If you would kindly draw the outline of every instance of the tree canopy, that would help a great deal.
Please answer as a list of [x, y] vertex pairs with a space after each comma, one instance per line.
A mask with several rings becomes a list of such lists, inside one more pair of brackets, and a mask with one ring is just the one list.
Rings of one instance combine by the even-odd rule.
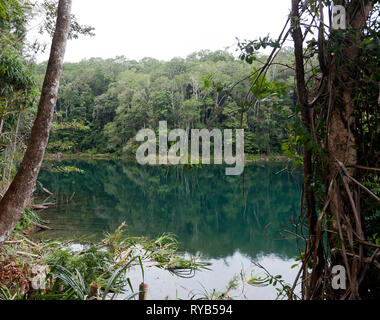
[[[189, 55], [186, 59], [176, 58], [169, 61], [160, 61], [150, 58], [145, 58], [139, 61], [127, 60], [124, 56], [105, 60], [98, 58], [93, 58], [76, 63], [65, 63], [55, 119], [57, 128], [48, 148], [53, 152], [86, 152], [132, 154], [136, 145], [134, 138], [137, 132], [143, 128], [157, 129], [159, 120], [167, 120], [169, 128], [181, 128], [186, 129], [201, 128], [244, 128], [246, 132], [245, 148], [248, 153], [258, 153], [267, 154], [280, 153], [282, 141], [287, 138], [287, 130], [289, 119], [295, 111], [293, 82], [295, 77], [284, 67], [277, 65], [272, 68], [269, 76], [265, 78], [260, 91], [251, 95], [248, 100], [253, 103], [241, 120], [242, 107], [250, 86], [250, 75], [255, 73], [261, 62], [249, 65], [225, 51], [200, 51]], [[292, 62], [291, 49], [285, 51], [279, 58], [284, 64]], [[37, 72], [43, 74], [45, 64], [36, 65]]]

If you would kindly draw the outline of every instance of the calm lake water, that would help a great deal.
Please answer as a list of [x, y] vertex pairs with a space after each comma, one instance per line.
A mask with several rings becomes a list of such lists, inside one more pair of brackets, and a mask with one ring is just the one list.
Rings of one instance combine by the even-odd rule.
[[[201, 256], [203, 260], [211, 262], [211, 271], [197, 272], [192, 279], [184, 279], [154, 267], [149, 267], [145, 274], [145, 282], [149, 284], [148, 299], [180, 298], [185, 299], [205, 291], [223, 290], [234, 275], [244, 271], [248, 277], [264, 273], [252, 264], [253, 260], [263, 265], [274, 275], [280, 274], [290, 283], [297, 273], [297, 268], [291, 270], [297, 251], [296, 241], [282, 238], [290, 236], [279, 231], [286, 229], [291, 230], [291, 221], [299, 212], [301, 176], [281, 172], [285, 164], [271, 163], [246, 165], [243, 182], [243, 176], [226, 176], [223, 166], [207, 166], [189, 169], [178, 166], [141, 166], [135, 163], [99, 160], [66, 160], [61, 162], [45, 162], [38, 181], [55, 194], [58, 205], [42, 212], [41, 216], [50, 222], [54, 230], [45, 232], [43, 237], [53, 239], [72, 239], [79, 236], [92, 240], [101, 240], [105, 232], [112, 232], [125, 220], [131, 235], [155, 238], [168, 231], [177, 235], [182, 252]], [[258, 299], [272, 299], [277, 296], [273, 287], [260, 287], [244, 286], [233, 292], [237, 298]], [[57, 166], [73, 166], [82, 169], [84, 173], [54, 173], [50, 168]], [[130, 276], [135, 288], [142, 281], [141, 271], [133, 270]]]

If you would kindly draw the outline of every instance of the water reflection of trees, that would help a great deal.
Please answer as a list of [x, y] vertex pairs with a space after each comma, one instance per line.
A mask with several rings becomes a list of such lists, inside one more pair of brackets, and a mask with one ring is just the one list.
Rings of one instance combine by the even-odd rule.
[[216, 166], [206, 166], [189, 170], [182, 167], [143, 167], [133, 163], [118, 163], [111, 161], [65, 161], [63, 165], [74, 165], [84, 170], [84, 174], [71, 174], [53, 173], [46, 170], [41, 171], [40, 180], [46, 187], [55, 192], [60, 204], [59, 208], [52, 208], [43, 214], [60, 229], [55, 232], [60, 236], [67, 238], [72, 236], [73, 232], [80, 234], [91, 234], [96, 238], [100, 238], [103, 230], [113, 231], [121, 222], [126, 221], [131, 235], [143, 235], [154, 237], [164, 232], [172, 232], [178, 235], [183, 249], [192, 253], [200, 252], [207, 257], [222, 257], [233, 254], [237, 249], [241, 252], [253, 257], [262, 252], [293, 256], [295, 252], [294, 244], [276, 239], [282, 238], [279, 231], [289, 224], [289, 219], [298, 213], [300, 177], [291, 176], [286, 173], [274, 174], [283, 168], [280, 164], [252, 165], [246, 167], [244, 179], [244, 196], [241, 176], [226, 176], [224, 168]]

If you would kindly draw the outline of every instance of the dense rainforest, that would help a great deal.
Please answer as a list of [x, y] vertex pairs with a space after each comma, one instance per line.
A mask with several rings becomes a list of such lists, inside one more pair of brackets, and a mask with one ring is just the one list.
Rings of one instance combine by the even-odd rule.
[[[135, 154], [137, 144], [134, 139], [138, 131], [143, 128], [157, 129], [160, 120], [168, 121], [168, 129], [181, 128], [185, 129], [204, 128], [234, 129], [243, 127], [245, 131], [245, 152], [252, 154], [281, 154], [281, 143], [286, 138], [290, 117], [295, 113], [294, 92], [294, 74], [282, 66], [274, 66], [266, 79], [261, 92], [250, 109], [245, 114], [241, 125], [242, 106], [250, 85], [249, 76], [261, 65], [260, 60], [264, 60], [265, 56], [259, 57], [252, 66], [224, 51], [201, 51], [189, 55], [186, 59], [176, 58], [166, 62], [150, 58], [145, 58], [139, 61], [127, 60], [124, 56], [106, 60], [93, 58], [77, 63], [64, 63], [61, 84], [54, 119], [53, 132], [48, 148], [48, 152], [66, 152], [115, 153], [130, 156]], [[284, 64], [291, 63], [292, 50], [288, 49], [277, 59]], [[37, 80], [44, 75], [46, 63], [34, 66]]]
[[[66, 41], [82, 34], [92, 35], [92, 28], [80, 25], [70, 13], [71, 0], [60, 0], [58, 8], [55, 1], [45, 1], [41, 4], [18, 0], [0, 0], [0, 173], [2, 177], [0, 193], [0, 248], [31, 206], [30, 200], [38, 184], [37, 179], [45, 153], [103, 153], [134, 157], [136, 148], [135, 134], [142, 128], [158, 129], [159, 120], [167, 120], [169, 128], [245, 129], [245, 153], [250, 154], [284, 154], [303, 168], [303, 185], [295, 236], [303, 240], [300, 255], [300, 270], [293, 285], [284, 288], [287, 298], [296, 299], [295, 286], [300, 283], [302, 298], [307, 300], [342, 299], [378, 299], [380, 290], [380, 250], [379, 169], [380, 165], [379, 62], [379, 2], [366, 0], [339, 1], [291, 0], [291, 12], [278, 39], [263, 38], [238, 43], [238, 58], [225, 51], [202, 51], [168, 61], [145, 58], [135, 62], [122, 56], [111, 59], [90, 58], [77, 63], [63, 63]], [[40, 31], [53, 35], [50, 59], [47, 63], [36, 63], [34, 56], [42, 49], [39, 43], [29, 43], [26, 37], [28, 24], [38, 12], [44, 16]], [[347, 274], [347, 287], [332, 288], [333, 266], [342, 266]], [[333, 8], [342, 4], [344, 12], [338, 28], [334, 25], [337, 13]], [[285, 47], [291, 37], [293, 48]]]

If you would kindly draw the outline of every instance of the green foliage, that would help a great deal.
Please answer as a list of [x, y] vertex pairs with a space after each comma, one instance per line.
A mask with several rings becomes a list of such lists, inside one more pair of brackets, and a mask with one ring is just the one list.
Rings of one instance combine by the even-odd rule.
[[[53, 36], [55, 28], [55, 23], [57, 18], [57, 14], [58, 0], [44, 0], [41, 5], [41, 8], [44, 12], [45, 18], [44, 22], [39, 29], [40, 33], [47, 32], [51, 36]], [[69, 32], [69, 39], [77, 39], [81, 35], [86, 35], [93, 36], [95, 35], [93, 31], [95, 30], [93, 27], [85, 25], [80, 25], [75, 16], [71, 14], [71, 28]]]
[[[294, 134], [289, 134], [288, 139], [283, 140], [282, 148], [284, 156], [288, 158], [293, 160], [291, 165], [296, 167], [300, 166], [304, 163], [303, 162], [300, 145], [300, 138], [298, 135]], [[293, 128], [289, 127], [288, 129], [290, 133], [291, 132], [293, 131]]]
[[[295, 295], [290, 284], [288, 284], [283, 280], [281, 275], [277, 275], [273, 276], [262, 266], [260, 264], [254, 263], [256, 265], [263, 270], [264, 270], [265, 274], [264, 276], [256, 275], [251, 274], [251, 278], [247, 280], [247, 283], [252, 286], [259, 287], [273, 286], [277, 292], [277, 296], [276, 301], [284, 298], [296, 300], [300, 298], [296, 295]], [[291, 268], [298, 266], [299, 265], [295, 265]]]
[[203, 288], [203, 293], [200, 295], [195, 295], [190, 299], [193, 300], [232, 300], [232, 298], [230, 295], [230, 291], [237, 289], [239, 285], [239, 280], [238, 276], [234, 276], [229, 282], [226, 287], [223, 291], [218, 291], [214, 289], [210, 291], [205, 288]]
[[[118, 295], [127, 293], [129, 288], [131, 292], [125, 299], [133, 299], [138, 293], [134, 292], [131, 282], [127, 275], [129, 269], [134, 265], [139, 265], [144, 279], [144, 262], [149, 261], [156, 261], [155, 267], [164, 268], [183, 277], [191, 271], [203, 269], [206, 264], [199, 262], [194, 258], [186, 259], [180, 256], [177, 251], [178, 247], [173, 235], [165, 234], [155, 240], [151, 240], [144, 238], [135, 238], [128, 236], [125, 232], [125, 224], [123, 223], [112, 233], [107, 235], [101, 243], [84, 245], [83, 249], [77, 250], [62, 245], [49, 251], [40, 263], [51, 266], [47, 281], [49, 289], [37, 295], [32, 295], [33, 299], [91, 300], [95, 299], [102, 300], [115, 299]], [[171, 261], [172, 265], [162, 264], [157, 261]]]
[[[261, 64], [258, 60], [252, 67], [238, 60], [224, 51], [202, 51], [190, 55], [185, 59], [173, 59], [167, 63], [147, 58], [137, 62], [120, 57], [106, 60], [96, 59], [85, 60], [79, 63], [66, 63], [64, 67], [52, 136], [48, 148], [49, 152], [68, 152], [73, 153], [89, 151], [96, 153], [112, 153], [133, 155], [138, 145], [134, 139], [138, 130], [148, 127], [156, 131], [159, 120], [167, 120], [169, 128], [206, 128], [210, 126], [221, 129], [230, 128], [240, 128], [241, 106], [251, 83], [249, 78]], [[281, 153], [281, 141], [287, 137], [286, 129], [289, 117], [294, 110], [289, 83], [289, 73], [283, 68], [273, 68], [270, 77], [261, 77], [258, 86], [253, 87], [246, 105], [246, 113], [242, 123], [246, 133], [245, 147], [248, 153]], [[279, 56], [279, 61], [288, 61], [291, 56], [289, 52]], [[37, 68], [44, 70], [43, 64]]]
[[34, 85], [34, 80], [30, 70], [24, 61], [20, 60], [19, 55], [14, 51], [10, 50], [3, 54], [0, 58], [0, 84], [3, 89], [3, 95], [6, 91], [10, 93], [15, 91], [22, 90], [31, 90]]
[[64, 174], [74, 173], [78, 173], [83, 174], [84, 172], [84, 170], [78, 168], [73, 166], [56, 166], [50, 169], [51, 172], [53, 172], [66, 173]]
[[[73, 273], [79, 273], [82, 280], [87, 285], [92, 283], [96, 284], [100, 284], [110, 277], [110, 271], [113, 261], [111, 253], [94, 246], [89, 246], [91, 247], [83, 252], [74, 252], [70, 250], [56, 250], [52, 252], [45, 258], [44, 263], [53, 266], [60, 266], [59, 271], [66, 270]], [[53, 268], [51, 273], [55, 274], [55, 269]]]
[[24, 296], [25, 295], [21, 293], [19, 286], [17, 286], [16, 292], [11, 291], [8, 287], [1, 285], [0, 286], [0, 301], [2, 300], [6, 301], [19, 300], [23, 300]]
[[[93, 282], [89, 285], [88, 279], [84, 278], [83, 273], [76, 269], [74, 273], [61, 265], [54, 265], [49, 274], [49, 278], [54, 278], [53, 284], [48, 293], [35, 296], [33, 296], [33, 299], [49, 300], [51, 299], [74, 300], [112, 300], [119, 294], [125, 293], [127, 283], [130, 284], [130, 280], [125, 277], [126, 270], [130, 267], [132, 263], [137, 258], [134, 257], [124, 266], [114, 271], [108, 270], [109, 271], [107, 275], [103, 274], [101, 275], [104, 287], [100, 287]], [[133, 293], [125, 299], [133, 299], [138, 293]], [[97, 288], [94, 293], [91, 292], [91, 288]], [[101, 285], [99, 281], [102, 281], [97, 278], [97, 283]], [[91, 263], [86, 266], [91, 267]], [[101, 289], [102, 293], [100, 296], [100, 290]], [[84, 275], [88, 275], [87, 271]]]
[[33, 222], [41, 225], [46, 223], [45, 221], [41, 220], [35, 212], [31, 210], [26, 208], [23, 213], [22, 217], [21, 218], [17, 223], [14, 229], [15, 232], [17, 232], [25, 230], [29, 228]]
[[248, 64], [252, 64], [253, 62], [257, 60], [257, 53], [258, 53], [260, 49], [266, 49], [267, 47], [276, 48], [280, 48], [280, 44], [279, 41], [270, 39], [268, 34], [268, 36], [267, 36], [263, 38], [260, 37], [259, 39], [250, 41], [247, 40], [241, 41], [238, 38], [238, 46], [241, 52], [239, 57], [242, 61], [246, 61]]

